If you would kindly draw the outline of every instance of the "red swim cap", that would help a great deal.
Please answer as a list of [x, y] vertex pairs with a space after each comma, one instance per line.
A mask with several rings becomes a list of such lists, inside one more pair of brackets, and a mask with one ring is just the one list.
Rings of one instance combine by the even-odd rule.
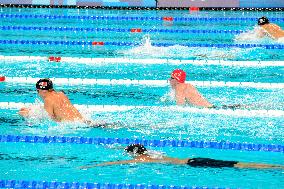
[[177, 69], [173, 71], [171, 75], [171, 77], [172, 77], [178, 81], [178, 82], [183, 83], [185, 82], [186, 78], [186, 72], [184, 72], [184, 71], [180, 69]]

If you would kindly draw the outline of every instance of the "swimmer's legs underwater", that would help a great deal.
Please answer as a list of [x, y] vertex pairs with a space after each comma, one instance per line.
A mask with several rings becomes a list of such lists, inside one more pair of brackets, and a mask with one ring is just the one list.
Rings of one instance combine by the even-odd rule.
[[219, 109], [232, 109], [233, 110], [241, 108], [247, 108], [247, 105], [235, 104], [228, 104], [230, 105], [225, 105], [217, 106], [215, 105], [210, 108]]
[[122, 123], [118, 122], [108, 123], [104, 122], [104, 123], [99, 122], [95, 122], [91, 120], [85, 120], [84, 122], [88, 127], [93, 128], [114, 128], [118, 126], [122, 126]]

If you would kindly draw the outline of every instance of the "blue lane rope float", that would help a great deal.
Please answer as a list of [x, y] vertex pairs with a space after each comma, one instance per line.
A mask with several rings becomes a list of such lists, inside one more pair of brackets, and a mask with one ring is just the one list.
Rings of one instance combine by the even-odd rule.
[[[43, 27], [23, 26], [0, 26], [0, 30], [13, 30], [17, 31], [20, 30], [27, 31], [25, 30], [38, 31], [62, 31], [67, 32], [65, 31], [88, 32], [131, 32], [132, 29], [116, 28], [88, 28], [68, 27]], [[175, 29], [141, 29], [141, 32], [148, 33], [180, 33], [201, 34], [207, 34], [205, 33], [214, 34], [239, 34], [244, 32], [246, 31], [240, 30], [200, 30], [196, 29], [196, 30]]]
[[12, 188], [33, 189], [231, 189], [229, 188], [219, 187], [213, 186], [215, 187], [197, 186], [184, 186], [164, 185], [141, 184], [119, 184], [103, 183], [99, 183], [77, 182], [68, 182], [50, 181], [22, 180], [0, 180], [0, 188]]
[[20, 142], [27, 143], [58, 143], [81, 144], [92, 144], [99, 145], [122, 144], [127, 145], [131, 144], [136, 143], [142, 144], [146, 146], [159, 147], [164, 147], [168, 146], [173, 147], [179, 147], [200, 148], [209, 148], [220, 149], [233, 150], [254, 151], [277, 152], [284, 153], [284, 145], [268, 144], [262, 144], [244, 143], [238, 142], [240, 143], [225, 141], [199, 141], [177, 140], [154, 140], [141, 139], [119, 138], [103, 138], [79, 137], [57, 136], [35, 136], [5, 135], [0, 135], [0, 142], [6, 143], [7, 142], [11, 142], [16, 143]]
[[[21, 14], [0, 14], [0, 18], [8, 18], [29, 19], [54, 19], [52, 20], [59, 19], [67, 19], [88, 20], [112, 20], [117, 21], [121, 20], [130, 21], [163, 21], [165, 17], [144, 17], [134, 16], [130, 17], [126, 16], [82, 16], [72, 15], [74, 16], [68, 15], [41, 15]], [[248, 21], [255, 22], [259, 19], [258, 18], [250, 17], [242, 17], [244, 18], [235, 17], [223, 18], [219, 17], [215, 18], [211, 17], [172, 17], [172, 21], [187, 22], [187, 21], [194, 22], [192, 21], [213, 22], [221, 22], [230, 21], [228, 22], [237, 21], [242, 21], [240, 22]], [[273, 18], [269, 18], [270, 21], [275, 22], [283, 22], [284, 18], [277, 18], [271, 17]]]
[[[162, 47], [167, 47], [177, 45], [189, 47], [205, 47], [226, 48], [254, 48], [258, 47], [268, 49], [284, 49], [284, 45], [273, 44], [269, 45], [261, 44], [197, 44], [187, 43], [183, 44], [169, 43], [152, 43], [153, 46]], [[42, 41], [34, 40], [0, 40], [0, 44], [5, 44], [32, 45], [60, 45], [71, 46], [80, 45], [89, 46], [94, 45], [94, 41], [52, 41], [46, 40]], [[119, 46], [138, 46], [142, 45], [141, 42], [102, 42], [101, 46], [102, 45]]]

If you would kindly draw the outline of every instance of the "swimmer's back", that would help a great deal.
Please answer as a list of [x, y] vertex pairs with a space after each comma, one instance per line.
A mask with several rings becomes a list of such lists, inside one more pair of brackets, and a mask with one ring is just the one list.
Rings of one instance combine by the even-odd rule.
[[82, 115], [79, 112], [71, 103], [67, 96], [62, 92], [59, 92], [53, 91], [51, 95], [45, 100], [47, 104], [48, 103], [52, 103], [51, 104], [53, 108], [53, 116], [56, 121], [74, 121], [83, 119]]
[[268, 35], [274, 39], [278, 39], [284, 37], [284, 32], [278, 25], [270, 23], [271, 24], [266, 24], [261, 26], [268, 34]]

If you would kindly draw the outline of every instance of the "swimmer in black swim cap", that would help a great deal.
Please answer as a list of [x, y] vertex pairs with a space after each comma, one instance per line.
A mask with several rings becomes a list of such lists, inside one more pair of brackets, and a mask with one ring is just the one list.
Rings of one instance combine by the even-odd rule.
[[257, 35], [260, 39], [261, 38], [266, 36], [276, 40], [281, 43], [284, 43], [284, 30], [280, 29], [282, 28], [276, 24], [272, 23], [270, 23], [269, 19], [266, 17], [264, 16], [258, 19], [258, 24], [261, 30], [257, 31]]
[[36, 89], [41, 90], [53, 90], [53, 84], [51, 80], [47, 78], [43, 79], [41, 79], [37, 81], [36, 85]]
[[[53, 83], [50, 79], [46, 78], [37, 81], [36, 86], [37, 91], [39, 96], [43, 99], [44, 103], [44, 108], [50, 117], [52, 119], [57, 122], [62, 122], [66, 121], [71, 122], [75, 121], [84, 123], [90, 127], [96, 128], [99, 127], [110, 127], [114, 126], [114, 124], [98, 122], [84, 118], [78, 110], [73, 105], [63, 91], [55, 91], [53, 87]], [[24, 117], [29, 117], [29, 114], [31, 109], [29, 108], [21, 108], [19, 112], [20, 115]]]
[[[58, 92], [53, 89], [53, 84], [51, 80], [47, 78], [45, 78], [37, 81], [36, 86], [37, 91], [39, 96], [43, 99], [44, 103], [44, 108], [48, 114], [50, 118], [57, 122], [70, 121], [85, 121], [83, 117], [80, 113], [72, 104], [66, 95], [62, 92]], [[24, 117], [28, 117], [29, 116], [30, 108], [22, 108], [18, 113]]]
[[130, 160], [114, 161], [88, 166], [83, 166], [79, 168], [85, 169], [97, 166], [103, 166], [120, 164], [143, 163], [156, 163], [171, 164], [188, 165], [192, 167], [202, 167], [221, 168], [225, 167], [246, 168], [257, 168], [284, 169], [284, 166], [280, 165], [263, 164], [251, 163], [244, 163], [236, 161], [219, 160], [208, 158], [199, 158], [201, 157], [193, 158], [184, 158], [186, 159], [175, 158], [164, 156], [154, 157], [149, 154], [144, 146], [140, 144], [132, 144], [128, 146], [124, 149], [124, 150], [132, 155], [134, 154], [134, 158]]
[[258, 25], [262, 25], [269, 24], [269, 19], [266, 17], [264, 16], [258, 19]]
[[134, 155], [141, 155], [146, 153], [147, 151], [145, 147], [143, 145], [139, 144], [132, 144], [130, 145], [125, 148], [125, 151], [128, 153], [132, 153]]

